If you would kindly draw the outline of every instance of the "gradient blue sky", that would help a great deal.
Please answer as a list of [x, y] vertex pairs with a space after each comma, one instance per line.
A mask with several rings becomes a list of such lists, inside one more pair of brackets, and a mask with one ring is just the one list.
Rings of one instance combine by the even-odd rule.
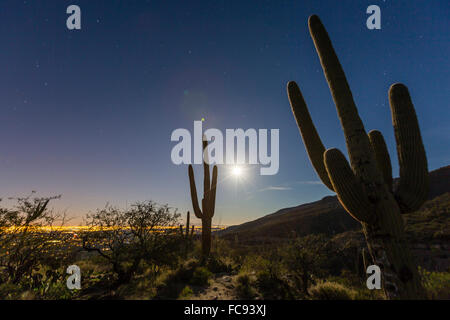
[[[285, 87], [288, 80], [295, 80], [300, 85], [325, 146], [345, 149], [345, 142], [331, 97], [307, 28], [307, 17], [314, 13], [319, 15], [328, 31], [347, 76], [366, 129], [380, 129], [387, 140], [396, 176], [398, 168], [387, 93], [390, 84], [403, 81], [409, 88], [416, 108], [431, 170], [449, 164], [449, 30], [450, 6], [448, 1], [318, 1], [93, 1], [3, 0], [0, 4], [0, 197], [24, 195], [35, 189], [40, 196], [62, 194], [62, 199], [54, 201], [54, 208], [77, 218], [108, 203], [124, 207], [134, 201], [150, 199], [179, 208], [181, 212], [191, 209], [187, 167], [173, 165], [170, 159], [172, 131], [177, 128], [192, 128], [194, 120], [205, 118], [204, 128], [280, 128], [280, 170], [276, 176], [259, 176], [257, 167], [248, 169], [245, 182], [226, 179], [227, 169], [219, 166], [219, 181], [214, 224], [233, 224], [254, 219], [282, 208], [316, 200], [331, 193], [320, 183], [309, 161], [289, 106]], [[80, 5], [82, 12], [82, 31], [69, 31], [66, 27], [66, 7], [71, 4]], [[380, 5], [383, 29], [371, 31], [366, 28], [366, 7], [371, 4]], [[201, 185], [201, 170], [197, 167], [197, 183]]]

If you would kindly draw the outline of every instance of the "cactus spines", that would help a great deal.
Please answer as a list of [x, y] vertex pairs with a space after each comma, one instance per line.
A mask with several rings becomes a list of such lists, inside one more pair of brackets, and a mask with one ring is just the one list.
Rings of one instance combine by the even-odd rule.
[[188, 173], [189, 174], [191, 197], [195, 216], [202, 220], [202, 252], [204, 256], [208, 256], [211, 250], [211, 231], [212, 219], [214, 215], [218, 172], [216, 164], [214, 165], [212, 175], [212, 182], [210, 176], [209, 165], [207, 162], [207, 148], [208, 142], [203, 139], [203, 148], [204, 158], [203, 162], [204, 170], [204, 192], [202, 200], [202, 208], [199, 206], [194, 173], [192, 165], [189, 165]]
[[428, 173], [426, 157], [417, 119], [407, 88], [401, 84], [394, 84], [389, 91], [389, 97], [397, 147], [400, 169], [400, 177], [398, 187], [393, 190], [392, 181], [392, 171], [389, 154], [383, 137], [380, 132], [374, 130], [367, 134], [360, 118], [344, 73], [325, 28], [318, 17], [314, 15], [309, 18], [309, 29], [334, 101], [346, 140], [350, 164], [338, 149], [325, 150], [310, 115], [300, 90], [295, 82], [288, 82], [288, 94], [292, 110], [303, 139], [307, 151], [314, 168], [325, 185], [337, 193], [338, 199], [349, 214], [361, 223], [373, 262], [379, 266], [382, 271], [383, 288], [387, 297], [392, 299], [399, 298], [406, 299], [423, 298], [423, 289], [417, 268], [405, 240], [404, 229], [401, 213], [412, 211], [420, 207], [426, 199], [428, 192]]

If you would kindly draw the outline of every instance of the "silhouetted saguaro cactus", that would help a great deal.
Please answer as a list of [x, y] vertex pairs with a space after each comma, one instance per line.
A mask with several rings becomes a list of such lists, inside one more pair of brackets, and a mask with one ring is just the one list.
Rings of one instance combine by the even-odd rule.
[[208, 256], [211, 250], [211, 233], [212, 217], [214, 216], [217, 180], [217, 166], [214, 165], [212, 173], [212, 182], [210, 176], [209, 165], [205, 159], [207, 155], [207, 148], [208, 142], [204, 140], [203, 143], [203, 151], [205, 156], [203, 157], [204, 175], [204, 190], [202, 202], [202, 208], [199, 206], [195, 181], [194, 173], [192, 165], [189, 165], [188, 173], [189, 173], [190, 186], [191, 196], [194, 212], [197, 218], [201, 219], [202, 223], [202, 252], [205, 257]]
[[346, 140], [350, 164], [338, 149], [325, 149], [313, 123], [300, 90], [295, 82], [288, 82], [288, 94], [292, 110], [299, 128], [310, 159], [317, 173], [326, 186], [337, 193], [339, 200], [348, 213], [361, 223], [373, 262], [382, 270], [383, 287], [387, 297], [393, 299], [397, 298], [406, 299], [423, 298], [424, 294], [418, 271], [405, 239], [403, 222], [401, 214], [419, 209], [428, 196], [428, 174], [427, 161], [416, 115], [408, 90], [403, 84], [393, 84], [389, 90], [389, 98], [397, 146], [397, 150], [400, 168], [399, 186], [393, 189], [391, 163], [384, 139], [379, 131], [372, 131], [367, 135], [359, 115], [343, 70], [334, 50], [326, 30], [317, 16], [313, 15], [309, 19], [309, 29], [336, 106]]
[[184, 229], [182, 224], [181, 226], [180, 224], [180, 234], [181, 236], [184, 240], [184, 255], [187, 256], [190, 246], [192, 242], [194, 231], [194, 226], [193, 224], [190, 230], [189, 226], [190, 228], [190, 213], [188, 210], [187, 215], [186, 222], [186, 226]]
[[193, 237], [193, 235], [195, 227], [193, 224], [190, 230], [189, 228], [190, 226], [190, 213], [188, 210], [187, 215], [186, 223], [186, 227], [185, 229], [183, 225], [180, 225], [180, 232], [181, 236], [187, 240], [188, 240]]

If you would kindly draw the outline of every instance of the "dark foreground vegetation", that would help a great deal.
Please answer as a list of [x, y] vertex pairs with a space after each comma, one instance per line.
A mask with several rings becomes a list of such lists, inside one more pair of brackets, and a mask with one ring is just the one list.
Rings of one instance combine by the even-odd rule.
[[[149, 202], [136, 203], [126, 210], [108, 206], [86, 216], [87, 228], [75, 233], [54, 226], [65, 218], [55, 215], [48, 207], [53, 198], [27, 198], [17, 199], [17, 207], [10, 209], [2, 208], [0, 212], [0, 299], [340, 299], [386, 299], [382, 290], [367, 290], [364, 264], [370, 263], [364, 255], [364, 240], [360, 230], [352, 230], [337, 234], [315, 233], [301, 236], [293, 231], [287, 231], [285, 239], [269, 243], [248, 243], [240, 241], [238, 236], [225, 238], [213, 233], [211, 253], [205, 258], [201, 244], [201, 235], [195, 234], [188, 225], [181, 226], [180, 215], [168, 207]], [[409, 236], [429, 243], [449, 239], [448, 221], [450, 204], [450, 194], [446, 193], [426, 203], [421, 210], [406, 217], [406, 230]], [[429, 299], [450, 299], [450, 271], [437, 262], [441, 259], [448, 259], [448, 252], [434, 246], [434, 256], [421, 261], [419, 253], [420, 274]], [[67, 267], [74, 264], [81, 268], [81, 290], [70, 290], [66, 288]]]

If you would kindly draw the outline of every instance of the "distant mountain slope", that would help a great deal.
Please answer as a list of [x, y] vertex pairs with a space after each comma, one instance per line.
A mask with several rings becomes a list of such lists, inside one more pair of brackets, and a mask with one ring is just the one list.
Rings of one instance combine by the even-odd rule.
[[[237, 226], [233, 226], [219, 232], [219, 235], [228, 238], [233, 238], [238, 237], [239, 241], [250, 243], [272, 242], [288, 237], [295, 232], [298, 236], [302, 236], [312, 233], [322, 233], [333, 235], [352, 230], [356, 230], [360, 229], [360, 224], [356, 221], [344, 210], [335, 196], [328, 196], [318, 201], [305, 204], [290, 208], [285, 208], [256, 220], [245, 223]], [[430, 172], [430, 188], [429, 199], [432, 199], [445, 193], [450, 191], [450, 166], [447, 166]]]
[[430, 186], [429, 199], [433, 199], [438, 196], [450, 191], [450, 165], [432, 171], [429, 173], [430, 177]]

